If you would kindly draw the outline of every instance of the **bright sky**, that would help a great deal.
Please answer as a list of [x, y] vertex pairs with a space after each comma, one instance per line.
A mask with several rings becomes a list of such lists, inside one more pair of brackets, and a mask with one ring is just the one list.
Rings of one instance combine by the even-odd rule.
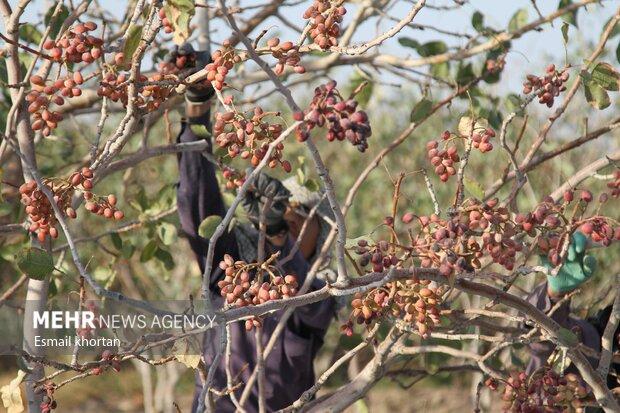
[[[537, 16], [531, 5], [531, 0], [470, 0], [465, 6], [453, 11], [438, 11], [425, 8], [416, 16], [415, 23], [428, 24], [451, 31], [472, 33], [471, 16], [477, 9], [486, 15], [485, 25], [498, 29], [505, 29], [512, 15], [520, 8], [526, 8], [530, 11], [528, 21], [535, 20]], [[513, 43], [513, 49], [507, 58], [508, 76], [505, 76], [499, 87], [516, 91], [520, 89], [522, 76], [510, 76], [510, 73], [540, 72], [550, 57], [558, 63], [564, 63], [564, 48], [560, 28], [562, 22], [558, 21], [553, 27], [546, 25], [544, 34], [534, 32], [527, 34]], [[587, 12], [580, 10], [578, 17], [579, 31], [571, 26], [569, 35], [576, 44], [583, 45], [596, 40], [608, 18], [615, 10], [620, 0], [609, 0], [600, 5], [590, 5]], [[410, 52], [412, 56], [416, 56], [416, 52], [398, 46], [397, 38], [403, 36], [411, 37], [421, 42], [432, 40], [443, 40], [449, 45], [456, 46], [466, 41], [427, 30], [423, 31], [410, 29], [404, 29], [399, 35], [387, 41], [381, 48], [382, 52], [400, 55]], [[22, 20], [36, 24], [41, 24], [41, 14], [56, 2], [49, 0], [33, 0]], [[122, 15], [126, 3], [118, 0], [99, 0], [102, 7], [116, 15]], [[306, 7], [310, 4], [310, 0], [301, 5], [288, 9], [286, 14], [297, 26], [302, 24], [301, 15]], [[374, 36], [377, 30], [374, 24], [363, 25], [354, 41], [368, 40]], [[407, 12], [413, 3], [402, 1], [387, 13], [398, 19]], [[559, 0], [537, 0], [542, 15], [546, 15], [557, 8]], [[284, 38], [292, 32], [278, 20], [271, 20], [265, 25], [276, 25], [274, 31], [280, 32]], [[229, 29], [215, 26], [214, 40], [220, 40], [229, 33]], [[428, 0], [429, 5], [449, 5], [453, 3], [449, 0]], [[390, 27], [394, 23], [384, 18], [380, 31]], [[347, 18], [355, 12], [353, 5], [349, 4]], [[243, 1], [243, 5], [263, 3]], [[12, 5], [18, 0], [9, 0]], [[4, 27], [0, 22], [0, 31]]]

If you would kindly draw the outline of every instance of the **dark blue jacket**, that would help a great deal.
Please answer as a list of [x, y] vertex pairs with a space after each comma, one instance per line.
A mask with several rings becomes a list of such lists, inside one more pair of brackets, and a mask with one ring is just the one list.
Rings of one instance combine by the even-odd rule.
[[[323, 338], [334, 314], [334, 300], [327, 300], [297, 308], [287, 322], [285, 330], [279, 337], [275, 346], [265, 361], [265, 392], [267, 411], [274, 411], [288, 406], [315, 382], [313, 361], [323, 342]], [[202, 220], [211, 215], [225, 216], [226, 210], [216, 177], [214, 165], [198, 152], [186, 152], [179, 155], [179, 165], [178, 210], [182, 227], [198, 260], [201, 271], [204, 271], [204, 263], [209, 241], [199, 236], [197, 231]], [[243, 383], [247, 382], [256, 364], [255, 331], [246, 332], [243, 321], [231, 324], [231, 368], [233, 378]], [[222, 275], [217, 265], [226, 253], [238, 259], [239, 251], [233, 231], [226, 231], [216, 244], [210, 287], [214, 304], [221, 308], [223, 301], [216, 285]], [[283, 266], [286, 273], [295, 273], [301, 286], [305, 280], [310, 265], [298, 250], [292, 260]], [[217, 330], [205, 333], [203, 348], [206, 365], [209, 367], [215, 355], [219, 341]], [[265, 347], [283, 313], [277, 312], [264, 319], [262, 339]], [[215, 376], [214, 388], [219, 391], [226, 388], [224, 356]], [[178, 142], [190, 142], [201, 139], [184, 123], [178, 138]], [[258, 411], [258, 389], [256, 383], [244, 407], [249, 412]], [[217, 412], [234, 412], [235, 408], [229, 397], [220, 397], [215, 408]], [[290, 238], [279, 256], [285, 258], [294, 244]], [[193, 411], [197, 408], [197, 397], [202, 388], [198, 379]], [[320, 288], [322, 283], [316, 279], [311, 288]], [[240, 386], [235, 393], [239, 398], [245, 386]]]

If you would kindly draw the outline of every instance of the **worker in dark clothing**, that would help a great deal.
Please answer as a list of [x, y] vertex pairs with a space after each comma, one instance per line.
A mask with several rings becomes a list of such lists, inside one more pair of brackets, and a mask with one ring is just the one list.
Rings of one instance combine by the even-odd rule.
[[[575, 232], [565, 262], [556, 276], [549, 274], [545, 282], [536, 286], [528, 297], [528, 301], [537, 308], [545, 313], [549, 312], [562, 297], [574, 290], [591, 277], [596, 267], [596, 261], [593, 256], [586, 254], [587, 239], [581, 232]], [[570, 300], [565, 300], [550, 317], [563, 327], [572, 331], [578, 338], [581, 343], [598, 353], [601, 351], [601, 338], [611, 312], [611, 306], [600, 311], [593, 317], [586, 320], [580, 319], [570, 315]], [[531, 356], [525, 371], [530, 374], [547, 363], [549, 358], [555, 350], [555, 346], [550, 340], [529, 345]], [[616, 374], [620, 372], [619, 365], [613, 362], [608, 379], [608, 384], [611, 389], [619, 386]], [[597, 368], [599, 359], [590, 355], [587, 359], [593, 367]], [[567, 366], [566, 372], [579, 373], [573, 364]], [[614, 338], [614, 352], [618, 351], [618, 330]], [[543, 263], [550, 271], [552, 267], [547, 260], [543, 258]]]
[[[219, 308], [225, 305], [216, 283], [224, 277], [218, 264], [226, 254], [250, 263], [257, 260], [258, 228], [259, 215], [267, 198], [272, 206], [265, 213], [267, 257], [280, 251], [279, 260], [291, 255], [281, 267], [283, 273], [296, 275], [299, 286], [305, 282], [309, 268], [316, 258], [331, 227], [331, 219], [328, 206], [318, 194], [311, 193], [292, 179], [282, 182], [261, 173], [242, 202], [250, 223], [237, 225], [223, 233], [216, 243], [210, 287], [214, 307]], [[264, 391], [267, 411], [274, 411], [289, 405], [314, 384], [313, 360], [323, 343], [323, 338], [334, 314], [334, 300], [326, 300], [297, 308], [287, 322], [285, 328], [264, 363], [265, 378]], [[182, 227], [197, 258], [200, 268], [204, 271], [209, 240], [198, 236], [198, 227], [205, 218], [214, 215], [225, 216], [226, 208], [217, 180], [215, 165], [199, 152], [183, 152], [179, 156], [178, 210]], [[177, 142], [186, 143], [210, 138], [204, 131], [210, 131], [209, 112], [214, 89], [208, 87], [190, 87], [186, 94], [186, 112], [187, 120], [183, 122]], [[255, 331], [246, 331], [244, 321], [231, 323], [231, 354], [230, 367], [235, 384], [247, 382], [256, 365]], [[220, 340], [217, 331], [210, 331], [205, 334], [203, 347], [206, 366], [210, 366], [216, 354]], [[263, 347], [267, 344], [283, 313], [279, 311], [264, 318], [261, 335]], [[223, 357], [217, 369], [212, 389], [217, 391], [228, 390]], [[248, 412], [258, 411], [258, 388], [255, 384], [243, 408]], [[237, 410], [229, 396], [221, 396], [216, 402], [216, 412], [227, 412]], [[204, 59], [189, 46], [182, 46], [176, 53], [197, 53], [197, 68], [204, 68]], [[197, 410], [202, 383], [198, 379], [193, 411]], [[317, 277], [311, 284], [311, 290], [320, 289], [325, 283]], [[306, 219], [308, 223], [297, 249], [295, 242]], [[244, 388], [241, 384], [233, 393], [238, 400]], [[308, 215], [312, 208], [317, 213], [313, 216]], [[210, 145], [206, 153], [212, 153]]]

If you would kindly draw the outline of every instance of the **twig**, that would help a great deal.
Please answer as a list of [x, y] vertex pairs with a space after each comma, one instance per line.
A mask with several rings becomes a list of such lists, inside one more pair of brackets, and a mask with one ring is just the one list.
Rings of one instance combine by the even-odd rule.
[[6, 301], [10, 299], [28, 279], [27, 275], [22, 275], [19, 279], [0, 296], [0, 307], [2, 307]]
[[432, 201], [434, 209], [434, 213], [438, 216], [442, 215], [441, 214], [441, 211], [433, 185], [430, 179], [426, 170], [427, 169], [423, 169], [422, 172], [426, 186]]
[[601, 345], [602, 351], [598, 366], [597, 371], [603, 378], [606, 378], [609, 372], [610, 364], [612, 359], [614, 343], [619, 322], [620, 322], [620, 274], [617, 274], [614, 281], [614, 286], [616, 293], [610, 315], [601, 340]]
[[416, 4], [412, 8], [396, 25], [374, 39], [365, 43], [358, 45], [345, 47], [335, 46], [331, 47], [330, 51], [342, 54], [353, 55], [359, 55], [364, 53], [370, 49], [381, 44], [386, 40], [396, 35], [413, 20], [420, 10], [424, 7], [426, 0], [418, 0]]

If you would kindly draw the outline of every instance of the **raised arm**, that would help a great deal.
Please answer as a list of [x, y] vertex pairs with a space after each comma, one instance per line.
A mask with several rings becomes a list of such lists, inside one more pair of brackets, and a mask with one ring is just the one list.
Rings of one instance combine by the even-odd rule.
[[[182, 228], [189, 240], [190, 245], [198, 260], [201, 271], [205, 269], [205, 261], [209, 240], [198, 236], [198, 229], [201, 222], [211, 215], [225, 216], [226, 208], [218, 184], [215, 172], [215, 166], [200, 152], [192, 151], [180, 153], [178, 157], [179, 171], [179, 184], [177, 192], [177, 204]], [[205, 153], [211, 153], [211, 142], [208, 131], [210, 131], [210, 108], [213, 92], [212, 88], [204, 89], [191, 88], [186, 95], [186, 111], [187, 121], [183, 122], [177, 141], [183, 143], [205, 140], [210, 144]], [[215, 272], [218, 268], [217, 263], [222, 260], [225, 253], [238, 257], [236, 242], [232, 233], [226, 232], [217, 241], [214, 256]], [[215, 287], [218, 277], [211, 276], [211, 288]]]

